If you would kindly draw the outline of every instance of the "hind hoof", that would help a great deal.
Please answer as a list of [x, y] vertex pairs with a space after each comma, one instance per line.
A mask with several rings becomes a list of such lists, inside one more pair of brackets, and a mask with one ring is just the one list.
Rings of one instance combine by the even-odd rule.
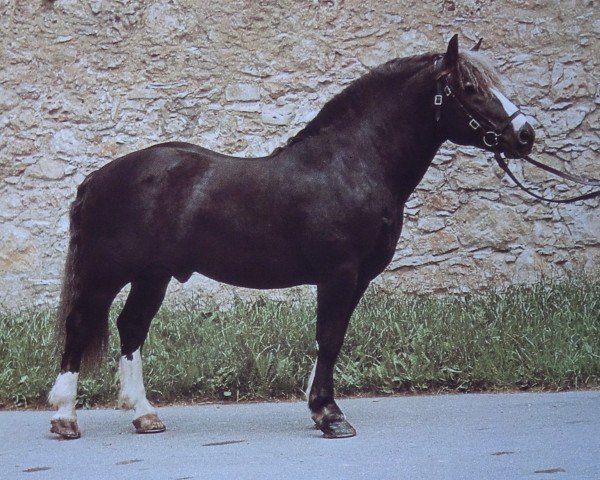
[[160, 433], [165, 431], [166, 427], [164, 423], [159, 419], [158, 415], [153, 413], [149, 413], [140, 417], [136, 419], [132, 422], [136, 430], [136, 433], [141, 434]]
[[50, 432], [57, 434], [61, 437], [65, 439], [75, 439], [80, 438], [81, 434], [78, 426], [76, 421], [71, 420], [59, 419], [52, 419]]

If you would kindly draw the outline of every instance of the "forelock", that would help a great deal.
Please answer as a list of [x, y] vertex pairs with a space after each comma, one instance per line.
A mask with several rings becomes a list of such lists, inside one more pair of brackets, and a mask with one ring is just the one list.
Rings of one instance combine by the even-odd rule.
[[460, 79], [461, 83], [470, 82], [479, 90], [489, 92], [491, 88], [501, 88], [503, 83], [502, 79], [489, 58], [480, 52], [468, 50], [460, 52], [459, 69]]

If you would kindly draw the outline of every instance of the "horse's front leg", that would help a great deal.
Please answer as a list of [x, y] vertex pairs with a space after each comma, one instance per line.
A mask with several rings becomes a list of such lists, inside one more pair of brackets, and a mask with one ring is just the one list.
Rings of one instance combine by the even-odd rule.
[[316, 336], [318, 349], [317, 361], [312, 376], [312, 384], [308, 386], [309, 407], [315, 424], [324, 434], [325, 438], [344, 438], [356, 435], [356, 431], [350, 424], [334, 400], [334, 383], [333, 378], [335, 363], [341, 349], [350, 318], [368, 284], [359, 282], [355, 273], [347, 271], [326, 284], [318, 285], [317, 290], [317, 332]]

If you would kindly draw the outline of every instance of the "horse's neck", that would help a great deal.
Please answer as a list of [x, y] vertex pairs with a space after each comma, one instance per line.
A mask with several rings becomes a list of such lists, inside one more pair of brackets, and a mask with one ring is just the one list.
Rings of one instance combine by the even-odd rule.
[[436, 125], [432, 122], [415, 122], [412, 128], [403, 133], [403, 137], [396, 147], [384, 162], [388, 166], [386, 175], [392, 188], [394, 188], [400, 202], [404, 204], [423, 178], [430, 166], [436, 154], [444, 140], [436, 130]]
[[439, 129], [436, 121], [433, 102], [435, 93], [435, 80], [427, 78], [424, 72], [421, 78], [417, 77], [408, 81], [398, 96], [400, 100], [390, 111], [386, 120], [389, 139], [387, 144], [382, 148], [379, 161], [384, 165], [387, 171], [387, 176], [405, 201], [424, 176], [438, 150], [445, 139]]
[[373, 94], [369, 102], [363, 104], [360, 116], [352, 107], [345, 110], [326, 127], [312, 135], [300, 136], [300, 148], [306, 148], [310, 151], [321, 151], [331, 145], [339, 143], [349, 155], [340, 155], [339, 151], [335, 153], [337, 157], [346, 157], [354, 161], [367, 162], [369, 171], [386, 185], [398, 198], [399, 202], [404, 203], [423, 177], [444, 140], [437, 129], [433, 107], [433, 99], [435, 91], [435, 80], [426, 80], [415, 78], [406, 82], [397, 89], [386, 88], [387, 95]]

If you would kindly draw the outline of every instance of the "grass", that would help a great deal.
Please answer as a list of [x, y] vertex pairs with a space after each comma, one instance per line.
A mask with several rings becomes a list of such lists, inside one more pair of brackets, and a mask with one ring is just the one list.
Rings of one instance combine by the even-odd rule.
[[[595, 388], [600, 385], [600, 277], [556, 280], [543, 280], [529, 287], [522, 286], [463, 297], [451, 296], [392, 296], [376, 290], [369, 291], [354, 315], [336, 370], [336, 385], [339, 394], [494, 390]], [[154, 321], [144, 351], [144, 371], [149, 398], [159, 403], [179, 401], [291, 398], [301, 395], [314, 358], [314, 304], [310, 302], [283, 302], [261, 299], [251, 304], [239, 302], [227, 311], [196, 301], [161, 309]], [[20, 407], [43, 404], [57, 372], [58, 359], [54, 351], [52, 309], [37, 309], [18, 312], [0, 311], [0, 407]], [[80, 382], [78, 402], [85, 405], [114, 402], [118, 391], [117, 371], [118, 335], [112, 334], [108, 356], [99, 373], [83, 376]], [[114, 321], [118, 311], [115, 307], [111, 316], [111, 331], [116, 332]]]

